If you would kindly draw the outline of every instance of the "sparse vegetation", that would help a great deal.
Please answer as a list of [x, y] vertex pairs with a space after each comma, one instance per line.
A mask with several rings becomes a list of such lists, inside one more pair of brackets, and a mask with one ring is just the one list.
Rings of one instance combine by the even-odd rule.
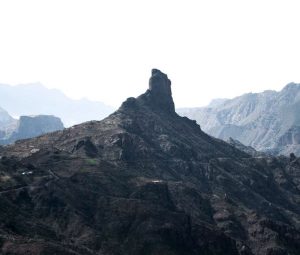
[[98, 163], [99, 162], [95, 159], [90, 158], [86, 159], [86, 162], [90, 165], [97, 165]]

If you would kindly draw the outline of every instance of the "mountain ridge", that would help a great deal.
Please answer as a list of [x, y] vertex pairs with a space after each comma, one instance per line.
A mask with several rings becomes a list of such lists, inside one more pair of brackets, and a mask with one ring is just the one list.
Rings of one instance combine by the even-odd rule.
[[272, 157], [255, 158], [220, 140], [205, 134], [196, 122], [176, 114], [170, 89], [171, 83], [167, 76], [158, 70], [153, 70], [148, 90], [137, 98], [128, 98], [117, 111], [101, 121], [91, 121], [32, 139], [24, 140], [0, 149], [1, 190], [0, 223], [0, 251], [5, 254], [22, 254], [26, 251], [32, 254], [122, 254], [135, 255], [139, 254], [198, 255], [202, 254], [229, 255], [271, 255], [298, 254], [300, 250], [300, 189], [300, 158]]
[[207, 133], [216, 137], [226, 140], [230, 137], [238, 140], [244, 144], [254, 147], [256, 150], [263, 151], [277, 155], [281, 154], [288, 155], [293, 152], [299, 156], [300, 148], [299, 142], [300, 118], [298, 117], [297, 110], [300, 105], [300, 84], [290, 83], [280, 91], [265, 91], [261, 93], [248, 93], [232, 99], [230, 99], [213, 108], [209, 107], [190, 109], [176, 110], [181, 114], [196, 120]]

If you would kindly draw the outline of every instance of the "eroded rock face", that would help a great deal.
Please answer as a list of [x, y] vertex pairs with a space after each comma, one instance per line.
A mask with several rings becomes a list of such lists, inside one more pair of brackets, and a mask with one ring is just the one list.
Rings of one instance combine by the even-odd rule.
[[35, 137], [44, 134], [56, 131], [61, 130], [64, 128], [62, 121], [57, 117], [49, 115], [39, 115], [35, 116], [21, 116], [19, 120], [18, 120], [14, 131], [11, 131], [9, 135], [3, 136], [3, 140], [0, 140], [0, 144], [9, 144], [21, 139], [25, 139]]
[[287, 131], [284, 135], [280, 137], [278, 141], [278, 145], [282, 147], [291, 145], [295, 145], [296, 146], [300, 144], [300, 126], [295, 126], [287, 130]]
[[231, 137], [257, 150], [278, 155], [282, 154], [287, 156], [293, 152], [300, 157], [300, 120], [299, 116], [300, 100], [300, 84], [290, 83], [284, 87], [281, 91], [265, 91], [261, 93], [250, 93], [228, 100], [222, 100], [216, 104], [212, 104], [206, 107], [181, 109], [177, 110], [182, 116], [186, 116], [197, 121], [205, 132], [211, 135], [226, 141]]
[[171, 114], [175, 114], [175, 110], [171, 89], [171, 81], [169, 80], [167, 75], [156, 69], [152, 69], [152, 74], [149, 80], [149, 88], [146, 93], [141, 96], [143, 100], [147, 102], [149, 106], [151, 105], [154, 109]]
[[62, 130], [64, 127], [62, 121], [58, 117], [47, 115], [39, 115], [35, 116], [21, 116], [19, 122], [17, 130], [16, 129], [15, 139], [23, 139], [30, 138], [43, 134], [53, 132], [58, 130]]
[[[105, 255], [118, 254], [136, 255], [140, 254], [209, 255], [243, 255], [300, 254], [300, 163], [299, 158], [271, 157], [254, 158], [226, 143], [205, 134], [195, 122], [171, 112], [170, 104], [159, 105], [151, 92], [157, 84], [170, 84], [153, 81], [151, 88], [140, 97], [127, 99], [117, 111], [102, 121], [93, 121], [35, 138], [22, 141], [0, 149], [0, 254], [101, 254]], [[157, 95], [170, 102], [170, 93], [164, 90]]]
[[245, 152], [250, 155], [254, 157], [267, 157], [267, 154], [262, 152], [256, 151], [253, 147], [249, 146], [247, 146], [243, 144], [237, 140], [236, 140], [231, 137], [226, 141], [230, 144], [240, 150]]

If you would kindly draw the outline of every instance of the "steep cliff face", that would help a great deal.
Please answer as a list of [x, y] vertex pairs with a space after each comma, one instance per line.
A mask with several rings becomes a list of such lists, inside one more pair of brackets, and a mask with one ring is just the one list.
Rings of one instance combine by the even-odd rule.
[[191, 109], [182, 109], [177, 111], [182, 115], [197, 120], [203, 130], [213, 136], [226, 140], [230, 137], [238, 140], [244, 144], [251, 146], [260, 151], [264, 151], [275, 154], [281, 154], [288, 155], [293, 151], [296, 155], [300, 155], [300, 146], [299, 142], [300, 122], [299, 112], [300, 102], [300, 85], [291, 83], [279, 92], [271, 91], [267, 91], [255, 94], [250, 93], [230, 100], [227, 100], [215, 106]]
[[36, 116], [21, 116], [19, 120], [18, 126], [16, 131], [12, 138], [14, 140], [30, 138], [43, 134], [56, 131], [58, 130], [62, 130], [64, 127], [62, 122], [58, 117], [46, 115], [40, 115]]
[[175, 114], [171, 91], [171, 83], [167, 76], [158, 70], [153, 70], [147, 92], [137, 98], [128, 98], [117, 111], [102, 121], [93, 121], [31, 139], [19, 141], [15, 144], [0, 149], [1, 188], [0, 195], [0, 249], [3, 254], [102, 254], [169, 254], [246, 255], [299, 254], [300, 250], [300, 162], [298, 158], [270, 157], [254, 158], [226, 143], [203, 133], [196, 122]]
[[25, 139], [35, 137], [46, 133], [53, 132], [58, 130], [62, 130], [64, 128], [63, 124], [60, 119], [54, 116], [44, 115], [39, 115], [37, 116], [21, 116], [19, 120], [15, 120], [16, 123], [14, 129], [11, 129], [10, 132], [5, 132], [5, 136], [0, 140], [0, 144], [9, 144], [21, 139]]

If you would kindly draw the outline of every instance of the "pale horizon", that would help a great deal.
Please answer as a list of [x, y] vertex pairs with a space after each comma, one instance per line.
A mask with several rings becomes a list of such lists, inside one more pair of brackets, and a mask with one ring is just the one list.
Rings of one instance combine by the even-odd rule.
[[[57, 90], [62, 93], [69, 98], [75, 100], [88, 100], [94, 102], [100, 102], [105, 104], [106, 105], [116, 109], [128, 98], [125, 98], [121, 101], [119, 105], [113, 105], [106, 103], [106, 102], [95, 99], [91, 99], [87, 97], [73, 97], [67, 94], [63, 91], [58, 88], [49, 88], [42, 83], [37, 81], [38, 82], [23, 83], [13, 84], [1, 83], [0, 81], [0, 86], [2, 85], [17, 86], [38, 85], [46, 88], [52, 90]], [[280, 92], [286, 85], [296, 82], [290, 82], [277, 89], [265, 89], [261, 91], [250, 91], [243, 93], [239, 95], [236, 95], [232, 97], [217, 97], [213, 98], [205, 104], [204, 105], [184, 106], [182, 106], [178, 107], [174, 98], [174, 94], [173, 97], [176, 109], [177, 108], [191, 108], [204, 107], [209, 105], [212, 101], [220, 99], [226, 99], [230, 100], [240, 96], [242, 96], [249, 93], [254, 93], [254, 94], [258, 93], [262, 93], [266, 91], [271, 91]], [[147, 87], [145, 85], [145, 91], [141, 93], [143, 93], [146, 91]], [[12, 116], [15, 118], [19, 118], [19, 116]], [[140, 94], [138, 95], [133, 96], [137, 98]], [[173, 91], [173, 85], [172, 87], [172, 93]], [[300, 83], [296, 83], [296, 84], [300, 84]]]

